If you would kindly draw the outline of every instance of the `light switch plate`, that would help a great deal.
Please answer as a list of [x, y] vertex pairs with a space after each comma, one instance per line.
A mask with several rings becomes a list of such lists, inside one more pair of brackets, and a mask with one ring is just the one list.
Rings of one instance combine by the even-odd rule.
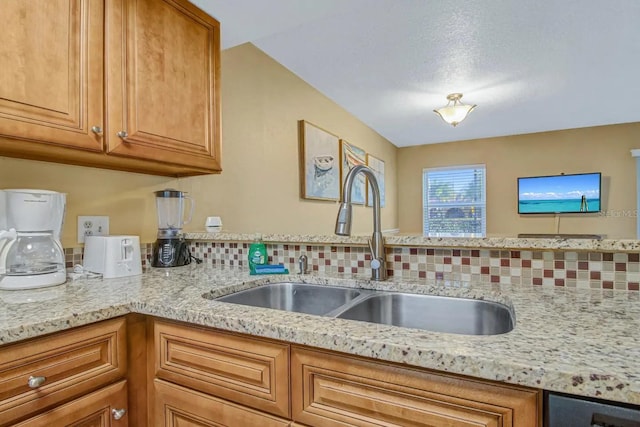
[[77, 237], [78, 243], [84, 243], [85, 239], [85, 236], [95, 235], [99, 236], [101, 235], [109, 235], [109, 216], [78, 216], [78, 232]]

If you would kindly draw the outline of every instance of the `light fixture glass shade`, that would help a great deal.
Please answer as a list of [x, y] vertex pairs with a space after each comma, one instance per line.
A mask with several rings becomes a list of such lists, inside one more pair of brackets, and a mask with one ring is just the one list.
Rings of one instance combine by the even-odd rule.
[[475, 105], [470, 105], [462, 104], [459, 100], [464, 96], [460, 93], [454, 93], [447, 96], [449, 103], [445, 106], [433, 111], [440, 116], [444, 121], [455, 127], [466, 118], [469, 113], [477, 106]]

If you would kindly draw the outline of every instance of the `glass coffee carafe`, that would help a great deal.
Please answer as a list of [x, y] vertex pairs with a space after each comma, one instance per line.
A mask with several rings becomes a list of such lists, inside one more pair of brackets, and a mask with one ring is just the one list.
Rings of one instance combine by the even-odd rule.
[[60, 284], [66, 281], [65, 257], [60, 241], [60, 234], [63, 222], [67, 195], [47, 190], [9, 189], [0, 191], [0, 225], [7, 228], [0, 230], [0, 289], [14, 290], [36, 288]]
[[47, 274], [65, 270], [64, 261], [64, 252], [52, 233], [42, 232], [18, 232], [15, 239], [6, 244], [3, 248], [1, 256], [4, 262], [6, 274], [16, 276]]

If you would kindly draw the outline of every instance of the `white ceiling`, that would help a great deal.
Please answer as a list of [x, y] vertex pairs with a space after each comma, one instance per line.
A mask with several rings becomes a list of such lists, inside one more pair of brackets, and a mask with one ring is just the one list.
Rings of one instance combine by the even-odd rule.
[[[221, 22], [223, 49], [249, 41], [399, 147], [423, 144], [640, 121], [640, 0], [190, 0]], [[446, 95], [452, 92], [464, 92], [463, 102], [479, 105], [456, 129], [443, 122], [432, 110], [446, 104]]]

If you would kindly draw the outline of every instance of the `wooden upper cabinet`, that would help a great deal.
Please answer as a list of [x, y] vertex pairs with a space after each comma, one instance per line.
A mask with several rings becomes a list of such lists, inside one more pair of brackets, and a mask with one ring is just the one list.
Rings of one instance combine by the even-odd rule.
[[220, 172], [220, 24], [186, 0], [1, 0], [0, 35], [0, 155], [169, 176], [185, 176]]
[[108, 120], [106, 127], [106, 145], [109, 154], [145, 159], [187, 166], [203, 172], [220, 171], [219, 52], [219, 23], [185, 0], [107, 0], [106, 15], [107, 36], [106, 61], [107, 76], [106, 80]]
[[103, 119], [103, 33], [103, 0], [2, 0], [0, 22], [0, 112], [0, 136], [95, 151], [103, 151], [102, 139], [90, 129], [95, 125], [101, 126]]

